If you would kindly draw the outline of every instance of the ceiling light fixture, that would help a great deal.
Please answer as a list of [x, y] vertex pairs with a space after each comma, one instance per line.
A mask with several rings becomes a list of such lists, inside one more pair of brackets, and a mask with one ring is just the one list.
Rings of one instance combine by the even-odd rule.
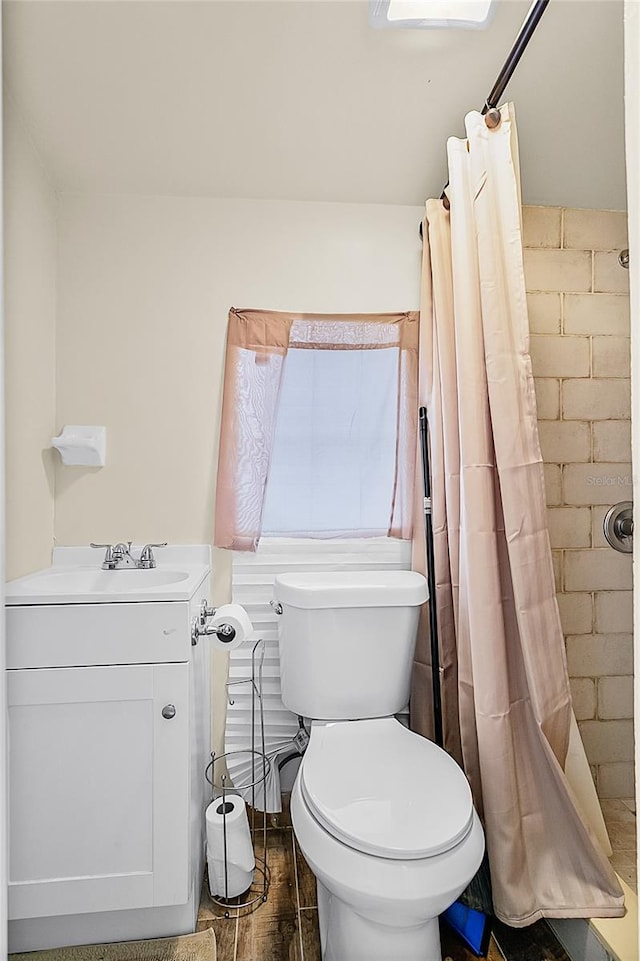
[[371, 18], [374, 26], [414, 28], [447, 28], [480, 29], [486, 27], [491, 19], [493, 0], [371, 0]]

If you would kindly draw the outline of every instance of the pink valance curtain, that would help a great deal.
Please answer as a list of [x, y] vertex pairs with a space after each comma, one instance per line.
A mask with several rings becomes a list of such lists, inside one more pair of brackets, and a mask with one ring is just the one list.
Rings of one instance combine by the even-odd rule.
[[408, 539], [412, 536], [414, 480], [413, 462], [417, 430], [418, 312], [391, 314], [304, 314], [257, 310], [235, 310], [230, 311], [228, 324], [215, 512], [215, 546], [244, 551], [256, 551], [260, 539], [264, 500], [275, 431], [279, 397], [287, 351], [291, 349], [352, 350], [398, 349], [398, 389], [395, 482], [389, 513], [389, 536]]
[[[594, 835], [579, 813], [564, 771], [571, 715], [571, 701], [547, 530], [542, 460], [538, 440], [535, 395], [531, 367], [521, 236], [517, 146], [513, 107], [506, 106], [498, 129], [489, 129], [478, 112], [466, 116], [467, 141], [448, 141], [450, 213], [440, 201], [430, 200], [426, 207], [421, 324], [420, 402], [428, 407], [433, 483], [432, 497], [437, 609], [441, 650], [445, 745], [464, 765], [485, 827], [496, 915], [510, 925], [524, 926], [542, 917], [620, 916], [623, 912], [623, 895], [616, 878]], [[421, 629], [412, 688], [412, 727], [428, 735], [431, 730], [429, 635]], [[415, 532], [414, 567], [424, 571], [423, 532]]]

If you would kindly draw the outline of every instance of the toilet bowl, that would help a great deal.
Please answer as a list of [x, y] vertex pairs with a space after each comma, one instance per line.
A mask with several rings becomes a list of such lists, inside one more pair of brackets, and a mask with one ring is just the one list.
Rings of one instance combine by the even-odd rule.
[[442, 749], [408, 730], [393, 717], [361, 721], [313, 722], [309, 747], [301, 765], [291, 798], [292, 822], [298, 843], [318, 882], [322, 961], [441, 961], [438, 917], [463, 891], [481, 863], [485, 842], [465, 775]]
[[484, 837], [466, 777], [454, 760], [434, 743], [409, 730], [394, 717], [408, 702], [412, 660], [420, 606], [428, 599], [425, 578], [411, 571], [285, 573], [276, 577], [274, 607], [277, 612], [282, 701], [294, 713], [312, 719], [310, 739], [292, 792], [291, 817], [298, 843], [317, 880], [319, 923], [323, 961], [441, 961], [438, 919], [466, 887], [480, 865], [484, 851]]

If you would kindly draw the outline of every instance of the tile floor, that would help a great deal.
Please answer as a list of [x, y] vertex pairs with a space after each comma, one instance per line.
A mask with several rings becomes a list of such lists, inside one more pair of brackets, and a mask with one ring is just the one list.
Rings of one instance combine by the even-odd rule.
[[[321, 961], [315, 879], [304, 858], [295, 839], [287, 810], [268, 821], [267, 842], [271, 884], [267, 901], [252, 913], [238, 918], [224, 918], [224, 910], [210, 899], [206, 875], [203, 886], [197, 930], [214, 927], [217, 941], [217, 961]], [[496, 923], [487, 961], [570, 961], [544, 922], [539, 922], [529, 928], [517, 930]], [[443, 925], [441, 932], [443, 961], [478, 961], [452, 932]], [[260, 854], [263, 833], [259, 830], [256, 840], [256, 853]]]
[[613, 850], [611, 864], [620, 877], [637, 893], [636, 840], [636, 811], [635, 800], [602, 800], [601, 806]]

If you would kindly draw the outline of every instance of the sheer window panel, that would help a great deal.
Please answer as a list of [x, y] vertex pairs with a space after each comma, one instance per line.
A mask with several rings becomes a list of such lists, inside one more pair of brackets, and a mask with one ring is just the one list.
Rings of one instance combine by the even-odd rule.
[[328, 537], [387, 534], [393, 493], [397, 435], [398, 373], [399, 353], [397, 348], [366, 350], [295, 349], [291, 348], [285, 360], [263, 515], [263, 532], [268, 535]]

